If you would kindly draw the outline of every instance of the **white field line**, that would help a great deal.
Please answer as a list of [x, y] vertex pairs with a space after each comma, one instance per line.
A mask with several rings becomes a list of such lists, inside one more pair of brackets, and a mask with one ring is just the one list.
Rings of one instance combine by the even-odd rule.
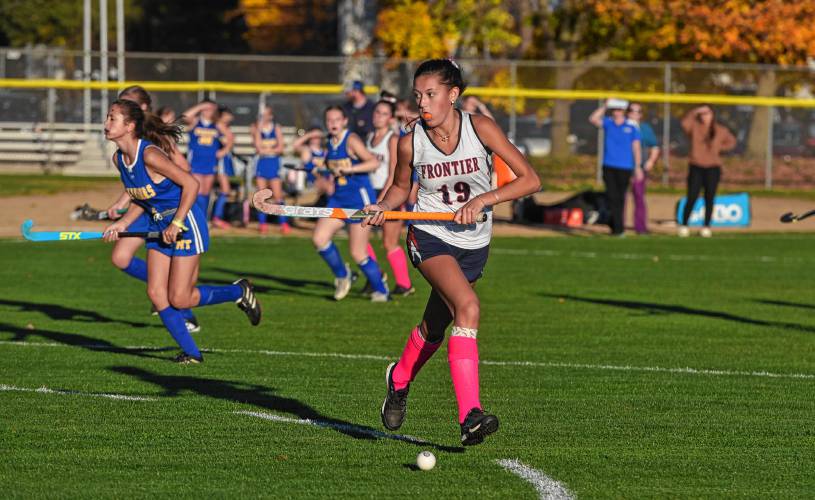
[[603, 258], [621, 260], [644, 260], [653, 261], [663, 259], [673, 261], [734, 262], [787, 263], [799, 263], [806, 262], [805, 259], [793, 257], [759, 256], [750, 257], [734, 256], [694, 255], [673, 254], [669, 255], [664, 255], [633, 253], [604, 253], [580, 251], [559, 251], [555, 250], [496, 248], [491, 248], [489, 253], [501, 255], [515, 255], [545, 257], [569, 257], [590, 259], [597, 258]]
[[311, 426], [321, 428], [328, 428], [343, 432], [349, 432], [366, 435], [376, 438], [381, 438], [407, 442], [415, 444], [433, 446], [432, 443], [423, 440], [409, 435], [393, 434], [365, 427], [322, 420], [302, 419], [287, 417], [265, 412], [253, 411], [234, 411], [235, 414], [245, 415], [272, 421], [277, 422]]
[[570, 500], [576, 497], [561, 483], [551, 478], [542, 472], [526, 465], [516, 459], [503, 459], [495, 461], [503, 468], [532, 484], [538, 493], [541, 500]]
[[[644, 372], [710, 376], [724, 376], [814, 380], [815, 374], [809, 373], [782, 373], [763, 371], [747, 371], [723, 370], [683, 367], [640, 366], [554, 362], [518, 361], [499, 361], [481, 360], [480, 364], [490, 366], [556, 368], [594, 370]], [[332, 358], [353, 360], [394, 361], [395, 357], [378, 355], [319, 352], [304, 352], [261, 350], [208, 348], [200, 350], [205, 353], [248, 354], [271, 356], [326, 358]], [[88, 349], [110, 350], [114, 349], [119, 350], [164, 351], [167, 347], [145, 346], [119, 346], [113, 347], [101, 344], [68, 344], [18, 341], [0, 341], [0, 345], [11, 345], [29, 347], [80, 347]]]
[[44, 386], [37, 388], [25, 388], [0, 384], [0, 392], [31, 392], [43, 394], [51, 394], [68, 395], [94, 397], [98, 397], [117, 400], [134, 401], [156, 401], [155, 398], [140, 396], [131, 396], [118, 394], [96, 393], [91, 393], [69, 390], [57, 390], [48, 388]]

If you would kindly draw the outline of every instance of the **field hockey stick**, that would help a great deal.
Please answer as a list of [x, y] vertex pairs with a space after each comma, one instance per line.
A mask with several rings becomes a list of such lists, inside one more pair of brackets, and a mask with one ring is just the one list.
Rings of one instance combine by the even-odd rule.
[[[75, 230], [51, 231], [31, 231], [34, 224], [32, 220], [25, 220], [21, 227], [22, 236], [27, 240], [37, 242], [51, 241], [82, 240], [88, 240], [101, 239], [105, 236], [103, 232], [74, 231]], [[119, 238], [126, 237], [135, 237], [149, 239], [157, 239], [161, 237], [161, 232], [157, 231], [149, 232], [118, 232]]]
[[[256, 209], [266, 214], [280, 216], [310, 218], [330, 218], [348, 220], [363, 219], [374, 215], [378, 212], [367, 212], [356, 209], [315, 207], [291, 206], [276, 204], [271, 189], [264, 189], [256, 192], [253, 196], [253, 204]], [[419, 212], [397, 211], [384, 211], [383, 214], [386, 220], [442, 221], [453, 221], [455, 216], [454, 212]], [[481, 213], [475, 222], [485, 222], [487, 218], [487, 213]]]
[[[71, 220], [106, 220], [110, 219], [107, 210], [94, 209], [88, 203], [76, 208], [69, 216]], [[116, 213], [123, 216], [127, 211], [127, 209], [117, 209]]]
[[791, 223], [799, 221], [807, 218], [811, 216], [815, 215], [815, 210], [812, 210], [805, 213], [798, 215], [796, 215], [791, 212], [783, 214], [780, 218], [780, 222], [785, 223]]

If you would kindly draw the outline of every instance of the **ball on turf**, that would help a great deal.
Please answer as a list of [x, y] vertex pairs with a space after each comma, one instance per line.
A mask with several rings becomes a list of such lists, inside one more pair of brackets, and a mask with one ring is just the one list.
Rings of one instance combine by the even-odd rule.
[[436, 458], [432, 452], [428, 451], [423, 451], [418, 454], [416, 462], [420, 470], [427, 471], [433, 469], [436, 463]]

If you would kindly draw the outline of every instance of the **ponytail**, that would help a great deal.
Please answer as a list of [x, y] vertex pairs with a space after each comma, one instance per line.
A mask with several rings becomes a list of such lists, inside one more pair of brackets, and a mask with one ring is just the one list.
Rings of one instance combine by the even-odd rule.
[[180, 119], [173, 122], [167, 123], [163, 122], [158, 116], [151, 113], [145, 113], [136, 102], [126, 99], [118, 99], [111, 104], [111, 107], [116, 106], [121, 110], [126, 122], [130, 122], [135, 124], [135, 128], [134, 132], [137, 138], [144, 138], [153, 143], [169, 155], [175, 148], [175, 144], [179, 142], [183, 133], [183, 125]]

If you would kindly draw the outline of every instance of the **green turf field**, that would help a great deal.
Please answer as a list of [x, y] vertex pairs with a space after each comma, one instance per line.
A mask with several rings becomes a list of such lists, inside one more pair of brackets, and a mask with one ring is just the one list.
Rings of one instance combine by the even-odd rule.
[[117, 184], [117, 179], [109, 177], [92, 177], [30, 174], [31, 175], [0, 174], [0, 197], [54, 194], [61, 192], [70, 192], [97, 189], [106, 185]]
[[[257, 329], [231, 304], [199, 309], [203, 331], [195, 336], [208, 351], [204, 365], [182, 367], [167, 361], [175, 354], [170, 337], [149, 312], [144, 286], [113, 269], [109, 262], [110, 246], [94, 242], [32, 243], [0, 240], [0, 491], [4, 497], [378, 497], [537, 498], [533, 484], [503, 469], [498, 460], [514, 459], [559, 482], [575, 497], [811, 497], [815, 491], [815, 301], [812, 296], [815, 236], [802, 235], [717, 237], [713, 239], [607, 238], [496, 239], [483, 282], [478, 287], [482, 303], [480, 339], [482, 402], [501, 419], [501, 430], [481, 446], [459, 449], [456, 410], [444, 348], [432, 359], [411, 388], [407, 421], [397, 435], [384, 432], [379, 419], [387, 359], [397, 356], [423, 308], [428, 286], [417, 279], [418, 294], [386, 304], [372, 304], [357, 295], [335, 304], [328, 270], [304, 239], [216, 239], [202, 262], [201, 282], [225, 283], [246, 275], [256, 283], [265, 316]], [[426, 448], [438, 455], [437, 468], [424, 473], [411, 467], [418, 452]], [[145, 400], [111, 399], [100, 394], [140, 397]], [[43, 387], [60, 392], [25, 392]]]

